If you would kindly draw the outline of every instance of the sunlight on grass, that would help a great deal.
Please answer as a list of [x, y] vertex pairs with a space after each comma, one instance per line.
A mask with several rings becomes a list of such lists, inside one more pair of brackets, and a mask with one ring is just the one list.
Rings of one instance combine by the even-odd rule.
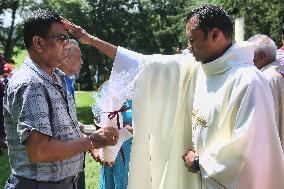
[[[91, 106], [94, 104], [94, 100], [92, 96], [95, 92], [77, 91], [75, 93], [77, 111], [78, 122], [79, 121], [85, 124], [93, 124], [93, 115], [91, 110]], [[86, 161], [85, 159], [86, 165], [85, 169], [86, 183], [86, 189], [99, 189], [99, 172], [101, 165], [93, 160], [91, 156], [88, 154], [86, 154]]]
[[78, 121], [85, 124], [93, 124], [93, 114], [91, 108], [91, 107], [94, 103], [93, 96], [92, 98], [93, 92], [80, 91], [76, 91], [75, 93], [76, 105], [77, 109], [77, 113]]
[[89, 154], [86, 155], [86, 161], [85, 159], [86, 164], [85, 171], [86, 179], [85, 177], [86, 183], [86, 189], [99, 189], [99, 187], [100, 171], [101, 165], [99, 163], [95, 162]]

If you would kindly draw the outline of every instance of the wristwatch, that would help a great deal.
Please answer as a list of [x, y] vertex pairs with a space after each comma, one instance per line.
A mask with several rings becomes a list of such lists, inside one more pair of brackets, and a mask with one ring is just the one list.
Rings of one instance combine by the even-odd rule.
[[193, 163], [192, 168], [197, 171], [200, 171], [199, 162], [199, 156], [196, 156], [194, 159]]

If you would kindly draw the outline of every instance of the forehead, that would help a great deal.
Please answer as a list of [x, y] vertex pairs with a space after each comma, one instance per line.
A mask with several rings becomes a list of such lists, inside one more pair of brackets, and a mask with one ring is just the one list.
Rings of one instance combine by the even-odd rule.
[[68, 44], [66, 47], [67, 52], [70, 53], [70, 56], [73, 57], [81, 56], [81, 52], [80, 48], [76, 45], [72, 44]]
[[64, 24], [58, 23], [52, 23], [52, 25], [51, 25], [49, 33], [56, 34], [62, 34], [67, 35], [67, 32], [63, 25]]
[[74, 44], [73, 49], [75, 54], [80, 55], [81, 55], [81, 51], [79, 47], [75, 45]]
[[192, 16], [194, 17], [190, 18], [186, 25], [186, 33], [188, 34], [197, 29], [198, 22], [198, 18], [196, 16]]
[[204, 32], [200, 29], [197, 28], [198, 24], [198, 19], [195, 17], [193, 17], [187, 22], [186, 27], [186, 34], [191, 37], [192, 36], [203, 36]]

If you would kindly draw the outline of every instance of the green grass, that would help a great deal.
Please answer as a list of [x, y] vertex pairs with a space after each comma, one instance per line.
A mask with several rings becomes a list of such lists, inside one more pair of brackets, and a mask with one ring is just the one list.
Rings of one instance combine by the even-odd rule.
[[100, 183], [99, 178], [100, 180], [100, 171], [101, 165], [93, 160], [93, 158], [88, 154], [87, 153], [85, 161], [86, 165], [85, 169], [85, 173], [86, 189], [99, 189]]
[[[95, 103], [92, 96], [94, 92], [78, 91], [76, 91], [75, 94], [78, 121], [79, 121], [85, 124], [93, 124], [93, 115], [91, 110], [91, 106]], [[98, 189], [99, 187], [99, 172], [101, 165], [93, 160], [91, 156], [87, 153], [85, 163], [86, 161], [85, 173], [86, 179], [85, 177], [86, 183], [86, 189]]]
[[0, 189], [3, 189], [6, 181], [10, 174], [10, 167], [9, 163], [7, 150], [5, 150], [0, 156]]
[[93, 114], [91, 108], [91, 107], [94, 103], [94, 101], [92, 97], [93, 93], [93, 92], [80, 91], [76, 91], [75, 96], [77, 109], [77, 113], [78, 121], [81, 122], [85, 124], [93, 124]]
[[18, 68], [19, 68], [21, 64], [22, 64], [24, 59], [28, 54], [27, 50], [21, 50], [17, 55], [13, 56], [13, 58], [15, 62], [15, 67]]
[[[79, 92], [75, 92], [76, 103], [77, 107], [78, 120], [83, 123], [86, 124], [92, 124], [93, 122], [93, 115], [91, 111], [91, 106], [94, 102], [92, 96], [93, 92], [85, 92], [81, 91]], [[86, 189], [98, 189], [99, 187], [99, 173], [101, 165], [93, 160], [91, 156], [87, 153], [85, 162], [86, 162], [85, 172], [86, 180]], [[4, 153], [5, 154], [0, 155], [0, 189], [3, 189], [5, 183], [10, 174], [10, 169], [8, 157], [7, 153], [7, 149]]]

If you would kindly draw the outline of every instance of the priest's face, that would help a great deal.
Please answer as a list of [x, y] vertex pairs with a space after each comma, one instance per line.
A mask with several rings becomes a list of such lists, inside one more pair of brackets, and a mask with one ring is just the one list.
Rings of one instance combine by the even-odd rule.
[[186, 31], [188, 39], [188, 48], [191, 52], [197, 61], [201, 62], [202, 63], [207, 63], [211, 61], [213, 56], [212, 54], [214, 49], [213, 48], [213, 42], [209, 36], [208, 38], [208, 34], [206, 35], [202, 30], [197, 28], [198, 21], [197, 18], [193, 17], [187, 22], [186, 27]]

